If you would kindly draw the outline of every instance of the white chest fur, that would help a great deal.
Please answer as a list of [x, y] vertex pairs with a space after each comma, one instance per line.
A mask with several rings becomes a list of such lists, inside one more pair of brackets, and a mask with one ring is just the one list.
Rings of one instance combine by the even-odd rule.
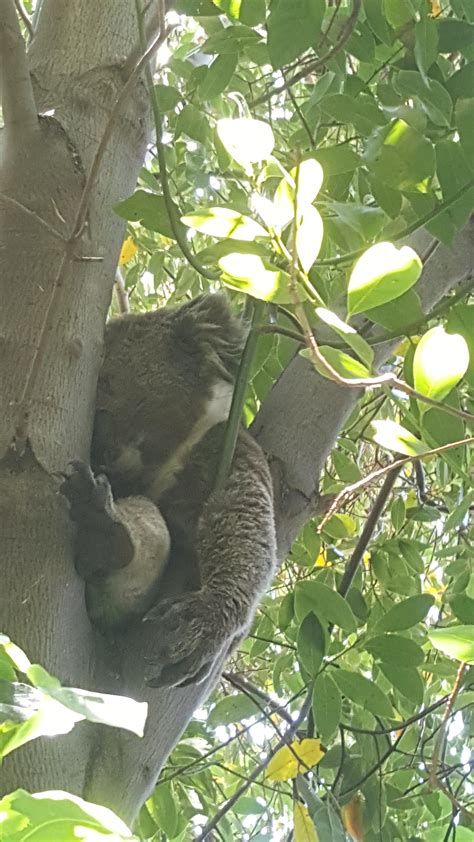
[[229, 414], [233, 392], [233, 384], [223, 380], [218, 380], [211, 389], [211, 396], [207, 402], [204, 411], [191, 430], [189, 435], [163, 465], [153, 483], [151, 497], [156, 499], [173, 485], [176, 477], [183, 467], [189, 454], [192, 449], [212, 427], [219, 423], [227, 420]]

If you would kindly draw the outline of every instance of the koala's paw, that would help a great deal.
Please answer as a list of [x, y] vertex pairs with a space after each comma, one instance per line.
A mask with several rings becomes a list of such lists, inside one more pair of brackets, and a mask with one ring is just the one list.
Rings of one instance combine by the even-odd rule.
[[228, 649], [233, 636], [232, 632], [225, 628], [222, 619], [222, 612], [216, 604], [216, 598], [204, 590], [160, 601], [146, 617], [143, 621], [154, 625], [154, 633], [153, 654], [145, 658], [149, 666], [147, 684], [152, 687], [177, 686], [183, 687], [189, 684], [203, 682], [210, 674], [217, 656]]
[[95, 477], [90, 467], [81, 461], [72, 461], [68, 467], [68, 471], [64, 476], [63, 482], [60, 487], [60, 491], [68, 500], [70, 504], [70, 511], [72, 519], [76, 521], [81, 521], [97, 515], [114, 519], [113, 497], [109, 482], [105, 474]]

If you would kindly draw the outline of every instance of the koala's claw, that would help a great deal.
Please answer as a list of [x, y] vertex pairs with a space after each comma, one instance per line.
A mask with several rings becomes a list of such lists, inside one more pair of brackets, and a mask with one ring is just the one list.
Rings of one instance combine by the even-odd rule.
[[216, 607], [204, 590], [174, 598], [162, 600], [145, 618], [145, 622], [152, 622], [156, 630], [154, 637], [158, 642], [157, 651], [145, 658], [150, 667], [147, 684], [152, 687], [178, 686], [183, 687], [193, 683], [200, 683], [209, 677], [216, 659], [221, 652], [229, 647], [229, 636], [220, 628], [218, 633], [216, 626], [217, 615]]
[[90, 467], [81, 461], [75, 460], [68, 465], [68, 473], [63, 474], [64, 480], [60, 487], [60, 492], [68, 499], [71, 506], [71, 514], [75, 520], [75, 515], [82, 514], [85, 509], [96, 512], [106, 514], [112, 517], [113, 505], [113, 495], [107, 477], [103, 474], [95, 477]]

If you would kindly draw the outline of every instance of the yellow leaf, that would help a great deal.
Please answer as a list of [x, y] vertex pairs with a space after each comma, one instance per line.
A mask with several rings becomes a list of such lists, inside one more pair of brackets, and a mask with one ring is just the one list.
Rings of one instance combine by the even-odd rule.
[[307, 807], [299, 802], [294, 802], [294, 842], [319, 842], [319, 838], [312, 819], [309, 814]]
[[321, 551], [315, 561], [315, 566], [318, 567], [323, 567], [327, 566], [328, 563], [326, 554], [325, 550], [321, 550]]
[[125, 264], [131, 260], [134, 256], [138, 249], [133, 239], [129, 237], [123, 243], [119, 259], [119, 265], [121, 266]]
[[431, 0], [431, 15], [432, 17], [436, 17], [440, 15], [441, 13], [441, 5], [439, 1], [440, 0]]
[[301, 740], [294, 740], [290, 746], [287, 745], [281, 748], [271, 759], [268, 765], [266, 773], [267, 778], [274, 781], [283, 781], [296, 777], [297, 774], [306, 772], [314, 766], [321, 760], [325, 753], [321, 748], [320, 740], [315, 738], [308, 738]]
[[367, 570], [370, 566], [371, 556], [371, 552], [367, 551], [363, 554], [362, 558], [363, 564]]
[[351, 834], [354, 842], [363, 842], [364, 835], [362, 825], [362, 804], [360, 795], [355, 795], [351, 801], [342, 808], [341, 813], [342, 822], [346, 831]]

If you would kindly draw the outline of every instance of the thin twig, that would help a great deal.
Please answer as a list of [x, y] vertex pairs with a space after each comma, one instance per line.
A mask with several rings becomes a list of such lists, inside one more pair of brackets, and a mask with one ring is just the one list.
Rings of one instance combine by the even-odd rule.
[[342, 29], [337, 40], [330, 50], [324, 55], [309, 64], [303, 69], [295, 74], [282, 85], [276, 88], [271, 89], [261, 96], [249, 103], [249, 107], [254, 107], [269, 101], [273, 96], [278, 95], [291, 87], [299, 81], [322, 67], [339, 53], [349, 39], [355, 27], [362, 3], [362, 0], [352, 0], [353, 4], [353, 8]]
[[286, 710], [285, 706], [279, 703], [263, 690], [250, 682], [242, 676], [233, 672], [224, 671], [222, 677], [237, 689], [247, 694], [251, 697], [256, 696], [262, 700], [265, 704], [271, 708], [272, 713], [276, 714], [286, 721], [290, 725], [294, 724], [291, 716]]
[[311, 707], [312, 699], [312, 687], [306, 697], [298, 717], [287, 730], [265, 759], [253, 771], [248, 778], [234, 793], [217, 812], [214, 816], [205, 826], [197, 838], [197, 842], [203, 842], [216, 827], [221, 820], [229, 811], [250, 786], [267, 767], [270, 761], [275, 754], [289, 742], [306, 718]]
[[382, 468], [376, 470], [354, 483], [345, 487], [342, 491], [337, 494], [318, 528], [318, 533], [322, 530], [327, 522], [346, 500], [349, 496], [357, 491], [361, 488], [382, 477], [396, 468], [400, 467], [415, 459], [423, 459], [446, 452], [457, 447], [474, 443], [474, 437], [468, 437], [434, 448], [430, 449], [421, 454], [401, 458]]
[[21, 0], [15, 0], [15, 5], [18, 13], [23, 23], [29, 34], [30, 38], [33, 36], [34, 32], [33, 26], [31, 21]]
[[21, 143], [23, 147], [30, 136], [38, 130], [38, 120], [32, 85], [28, 67], [25, 45], [18, 18], [14, 0], [0, 0], [0, 77], [2, 81], [2, 103], [6, 135], [10, 143]]
[[116, 271], [114, 288], [119, 311], [122, 314], [128, 313], [130, 310], [128, 295], [126, 290], [123, 276], [119, 267], [117, 267]]

